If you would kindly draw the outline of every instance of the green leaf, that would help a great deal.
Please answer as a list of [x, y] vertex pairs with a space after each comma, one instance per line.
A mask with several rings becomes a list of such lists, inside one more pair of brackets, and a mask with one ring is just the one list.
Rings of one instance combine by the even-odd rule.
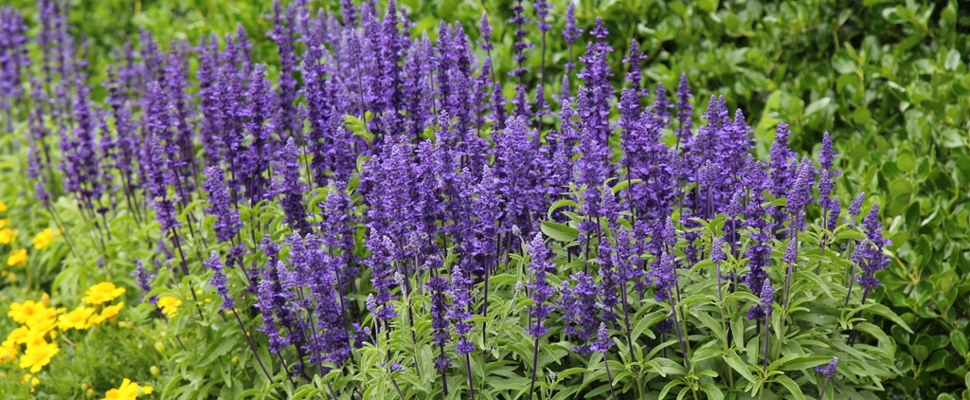
[[902, 149], [897, 157], [896, 162], [898, 169], [903, 172], [911, 172], [915, 168], [916, 164], [916, 159], [914, 154], [912, 150], [906, 149]]
[[732, 352], [724, 355], [723, 358], [728, 365], [740, 374], [751, 383], [754, 384], [757, 382], [756, 380], [747, 366], [740, 358], [736, 353]]
[[875, 314], [886, 318], [900, 326], [908, 332], [913, 333], [912, 329], [895, 313], [887, 307], [881, 304], [872, 303], [861, 308], [864, 310], [867, 310]]
[[362, 137], [367, 143], [372, 143], [374, 139], [374, 135], [367, 130], [365, 122], [361, 120], [357, 117], [352, 115], [345, 115], [344, 118], [345, 127], [355, 135]]
[[708, 381], [702, 383], [701, 388], [710, 400], [722, 400], [725, 398], [724, 394], [718, 386], [713, 382]]
[[632, 330], [631, 334], [634, 340], [639, 338], [642, 333], [652, 326], [661, 321], [667, 318], [666, 312], [662, 311], [656, 311], [640, 318], [635, 326]]
[[802, 392], [800, 388], [796, 382], [787, 376], [783, 375], [777, 375], [773, 380], [778, 383], [784, 386], [792, 395], [794, 399], [799, 400], [806, 400], [806, 398]]
[[691, 363], [695, 364], [701, 361], [719, 356], [723, 351], [719, 348], [719, 343], [715, 341], [712, 341], [705, 344], [699, 348], [694, 351], [691, 357]]
[[779, 369], [785, 371], [802, 371], [809, 370], [817, 366], [825, 364], [833, 358], [829, 356], [801, 355], [788, 355], [771, 363], [769, 366], [769, 371], [777, 370]]
[[968, 340], [966, 335], [961, 331], [957, 330], [953, 330], [950, 334], [950, 340], [953, 347], [957, 352], [961, 356], [965, 358], [970, 357], [970, 346], [968, 346]]
[[956, 129], [947, 129], [941, 132], [941, 146], [948, 148], [952, 148], [965, 147], [967, 144], [967, 131], [961, 131]]
[[621, 191], [627, 189], [630, 185], [641, 182], [643, 181], [640, 179], [634, 179], [630, 180], [623, 180], [616, 185], [611, 188], [611, 190], [615, 196]]
[[547, 219], [552, 219], [553, 213], [560, 208], [567, 207], [578, 208], [577, 204], [574, 200], [568, 199], [561, 199], [552, 204], [547, 212]]
[[844, 49], [840, 49], [840, 50], [836, 52], [833, 61], [833, 66], [838, 73], [843, 74], [850, 74], [855, 72], [857, 68], [856, 62], [850, 58], [848, 54]]
[[718, 7], [719, 0], [698, 0], [698, 8], [707, 13], [711, 13], [716, 11]]
[[871, 112], [864, 106], [857, 108], [853, 113], [853, 120], [856, 124], [860, 125], [864, 125], [868, 123], [871, 118]]
[[960, 58], [961, 54], [957, 49], [953, 48], [948, 51], [944, 65], [944, 68], [951, 71], [956, 71], [960, 64]]
[[548, 221], [542, 221], [541, 228], [542, 232], [547, 236], [558, 241], [569, 243], [577, 240], [578, 236], [578, 232], [576, 229], [564, 224]]
[[660, 399], [665, 399], [668, 392], [674, 388], [681, 385], [683, 383], [678, 379], [676, 380], [672, 380], [665, 385], [661, 391], [658, 397]]

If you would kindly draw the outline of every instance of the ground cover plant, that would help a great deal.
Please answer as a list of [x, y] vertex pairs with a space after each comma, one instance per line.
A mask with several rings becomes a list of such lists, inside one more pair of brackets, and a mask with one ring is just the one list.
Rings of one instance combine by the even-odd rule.
[[[851, 191], [862, 178], [838, 171], [844, 163], [825, 134], [815, 162], [788, 149], [789, 126], [778, 125], [773, 140], [759, 142], [739, 110], [731, 119], [723, 96], [697, 102], [685, 77], [670, 92], [641, 76], [642, 55], [633, 41], [623, 56], [612, 50], [604, 22], [578, 27], [572, 6], [549, 10], [544, 3], [513, 8], [511, 44], [503, 55], [494, 49], [489, 14], [483, 14], [474, 46], [463, 25], [442, 23], [434, 40], [407, 36], [408, 22], [394, 6], [348, 4], [337, 14], [311, 14], [305, 3], [277, 6], [269, 18], [280, 61], [276, 83], [252, 54], [245, 30], [192, 45], [172, 42], [165, 51], [146, 32], [105, 71], [93, 71], [69, 35], [62, 5], [41, 1], [38, 32], [29, 46], [24, 27], [9, 22], [7, 98], [9, 169], [19, 184], [5, 210], [26, 210], [7, 220], [10, 278], [54, 296], [12, 301], [9, 323], [23, 324], [36, 342], [12, 336], [4, 358], [37, 375], [6, 374], [15, 377], [4, 390], [41, 396], [106, 392], [183, 397], [272, 397], [627, 398], [789, 398], [880, 398], [884, 381], [899, 376], [896, 342], [913, 333], [906, 322], [874, 299], [891, 254], [877, 203]], [[78, 335], [87, 341], [125, 339], [119, 354], [139, 351], [141, 371], [116, 366], [115, 375], [92, 371], [99, 361], [79, 346]], [[560, 61], [565, 79], [546, 79], [546, 37], [557, 36], [572, 56]], [[106, 75], [104, 105], [93, 103], [90, 75]], [[125, 293], [128, 286], [137, 309], [101, 305]], [[510, 78], [491, 69], [492, 55], [514, 65]], [[620, 57], [627, 71], [612, 78], [609, 59]], [[63, 370], [92, 384], [65, 385]], [[37, 233], [29, 254], [21, 228]], [[41, 312], [35, 320], [21, 316], [29, 306]], [[16, 11], [7, 10], [4, 21], [20, 21]], [[107, 320], [114, 330], [88, 329]], [[73, 353], [58, 359], [59, 344]], [[757, 146], [771, 150], [759, 162]]]

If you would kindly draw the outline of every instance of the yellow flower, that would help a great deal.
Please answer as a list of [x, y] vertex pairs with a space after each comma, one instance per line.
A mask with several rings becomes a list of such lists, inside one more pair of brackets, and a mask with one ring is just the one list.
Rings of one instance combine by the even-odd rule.
[[4, 212], [7, 211], [8, 208], [6, 204], [2, 201], [0, 201], [0, 212]]
[[15, 231], [9, 228], [0, 229], [0, 244], [10, 244], [13, 240], [15, 236]]
[[4, 363], [8, 361], [12, 361], [16, 359], [18, 351], [16, 347], [6, 345], [5, 341], [4, 344], [0, 346], [0, 363]]
[[26, 249], [19, 249], [11, 252], [9, 256], [7, 261], [7, 265], [12, 267], [15, 266], [21, 266], [25, 264], [27, 260], [27, 253]]
[[[119, 388], [107, 391], [103, 400], [134, 400], [141, 394], [149, 394], [153, 391], [152, 387], [148, 386], [141, 387], [136, 383], [125, 377]], [[142, 389], [140, 394], [138, 389]]]
[[178, 308], [182, 303], [182, 301], [172, 296], [165, 295], [159, 298], [157, 304], [168, 317], [171, 318], [177, 315]]
[[89, 327], [88, 320], [94, 314], [95, 310], [94, 308], [82, 306], [78, 306], [76, 309], [58, 318], [58, 325], [60, 329], [66, 331], [73, 328], [73, 329], [82, 330]]
[[39, 250], [49, 245], [53, 240], [55, 235], [59, 234], [59, 230], [57, 231], [47, 228], [36, 235], [32, 240], [35, 249]]
[[0, 219], [0, 228], [4, 228], [9, 221], [8, 219]]
[[10, 255], [7, 259], [7, 265], [13, 267], [18, 267], [22, 266], [27, 263], [27, 249], [22, 249], [18, 250], [10, 251]]
[[23, 338], [25, 338], [29, 333], [29, 328], [25, 326], [21, 326], [14, 330], [9, 333], [7, 339], [0, 346], [12, 348], [16, 348], [15, 345], [21, 343]]
[[20, 368], [25, 369], [29, 369], [31, 373], [36, 373], [38, 372], [51, 361], [52, 357], [59, 352], [59, 347], [55, 344], [45, 344], [37, 346], [28, 347], [24, 354], [20, 359]]
[[10, 309], [6, 315], [10, 317], [17, 323], [24, 324], [42, 308], [47, 308], [42, 305], [31, 300], [27, 300], [22, 303], [12, 303]]
[[99, 324], [111, 318], [116, 316], [120, 310], [124, 306], [124, 302], [104, 308], [99, 315], [92, 316], [90, 320], [87, 325], [88, 327]]
[[102, 282], [94, 285], [85, 292], [86, 296], [81, 299], [84, 302], [93, 305], [98, 305], [112, 300], [118, 297], [127, 290], [124, 288], [117, 288], [112, 282]]
[[17, 343], [25, 344], [28, 349], [43, 346], [48, 344], [46, 337], [47, 332], [42, 331], [38, 330], [29, 330], [27, 335], [20, 339]]
[[39, 326], [46, 327], [53, 325], [55, 316], [67, 310], [64, 308], [55, 309], [46, 307], [43, 303], [37, 303], [31, 300], [28, 300], [23, 303], [12, 303], [11, 308], [7, 315], [14, 319], [18, 323], [24, 324], [31, 328]]

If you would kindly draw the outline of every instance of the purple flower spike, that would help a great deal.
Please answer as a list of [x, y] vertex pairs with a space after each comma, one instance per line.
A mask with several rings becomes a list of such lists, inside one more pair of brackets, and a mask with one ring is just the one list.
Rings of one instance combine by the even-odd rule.
[[597, 338], [591, 347], [591, 350], [597, 352], [605, 354], [612, 346], [613, 342], [606, 327], [605, 323], [601, 322], [597, 331]]
[[831, 378], [835, 375], [839, 361], [838, 357], [833, 357], [832, 360], [824, 365], [816, 366], [815, 370], [820, 373], [827, 378]]
[[772, 312], [772, 306], [774, 303], [774, 288], [769, 280], [765, 280], [762, 286], [762, 289], [760, 295], [760, 305], [766, 315], [770, 315]]
[[565, 26], [563, 32], [564, 41], [571, 45], [575, 43], [583, 33], [582, 28], [577, 27], [575, 15], [575, 5], [571, 0], [567, 8]]
[[553, 289], [547, 281], [547, 273], [555, 273], [555, 264], [549, 261], [549, 251], [546, 246], [541, 231], [536, 233], [529, 245], [529, 251], [532, 258], [530, 269], [533, 275], [533, 281], [528, 286], [532, 298], [535, 303], [531, 311], [533, 325], [528, 328], [528, 333], [535, 338], [543, 337], [550, 329], [544, 325], [545, 320], [552, 311], [552, 306], [548, 304], [554, 293]]
[[228, 189], [225, 180], [225, 174], [221, 167], [213, 166], [205, 169], [206, 179], [203, 184], [203, 188], [208, 195], [209, 206], [206, 210], [208, 214], [218, 218], [214, 226], [218, 242], [230, 242], [238, 233], [242, 226], [238, 211], [233, 208]]
[[234, 299], [229, 295], [229, 291], [227, 287], [227, 280], [223, 270], [225, 269], [217, 251], [212, 251], [209, 259], [203, 262], [204, 265], [213, 271], [213, 275], [211, 279], [211, 283], [216, 289], [219, 294], [223, 299], [223, 303], [220, 307], [221, 310], [231, 310], [234, 306]]
[[492, 50], [494, 46], [491, 42], [491, 37], [493, 30], [492, 26], [489, 24], [487, 12], [483, 12], [481, 17], [479, 26], [480, 28], [481, 40], [480, 44], [484, 50], [488, 51]]
[[860, 193], [851, 203], [849, 209], [849, 213], [853, 218], [858, 217], [861, 213], [862, 208], [865, 197], [865, 193]]
[[533, 6], [536, 12], [537, 17], [537, 22], [540, 32], [544, 33], [549, 31], [552, 26], [547, 20], [551, 6], [549, 5], [547, 0], [535, 0]]

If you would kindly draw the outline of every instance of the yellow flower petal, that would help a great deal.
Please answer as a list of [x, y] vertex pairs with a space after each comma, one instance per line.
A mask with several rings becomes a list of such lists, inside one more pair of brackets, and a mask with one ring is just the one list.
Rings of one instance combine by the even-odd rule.
[[59, 352], [59, 347], [55, 344], [45, 344], [37, 346], [28, 347], [24, 354], [20, 359], [20, 367], [23, 369], [29, 369], [31, 373], [36, 373], [38, 372], [51, 361], [52, 357]]
[[58, 318], [58, 326], [60, 329], [65, 331], [71, 329], [83, 330], [89, 326], [88, 321], [95, 311], [94, 308], [83, 306], [79, 306], [74, 310]]
[[49, 245], [53, 240], [55, 236], [55, 232], [50, 228], [48, 228], [35, 235], [32, 241], [35, 249], [39, 250]]
[[19, 249], [11, 252], [9, 256], [7, 261], [7, 265], [12, 267], [17, 266], [22, 266], [26, 263], [27, 259], [27, 253], [26, 249]]
[[[0, 229], [0, 244], [10, 244], [15, 237], [15, 231], [9, 228]], [[3, 221], [6, 223], [6, 220]]]
[[94, 285], [85, 292], [86, 296], [81, 299], [81, 301], [93, 305], [98, 305], [113, 300], [121, 295], [127, 290], [124, 287], [118, 288], [111, 282], [102, 282]]
[[182, 301], [172, 296], [167, 295], [159, 298], [157, 304], [157, 306], [161, 308], [163, 313], [167, 315], [170, 319], [171, 318], [177, 315], [178, 308], [182, 303]]

